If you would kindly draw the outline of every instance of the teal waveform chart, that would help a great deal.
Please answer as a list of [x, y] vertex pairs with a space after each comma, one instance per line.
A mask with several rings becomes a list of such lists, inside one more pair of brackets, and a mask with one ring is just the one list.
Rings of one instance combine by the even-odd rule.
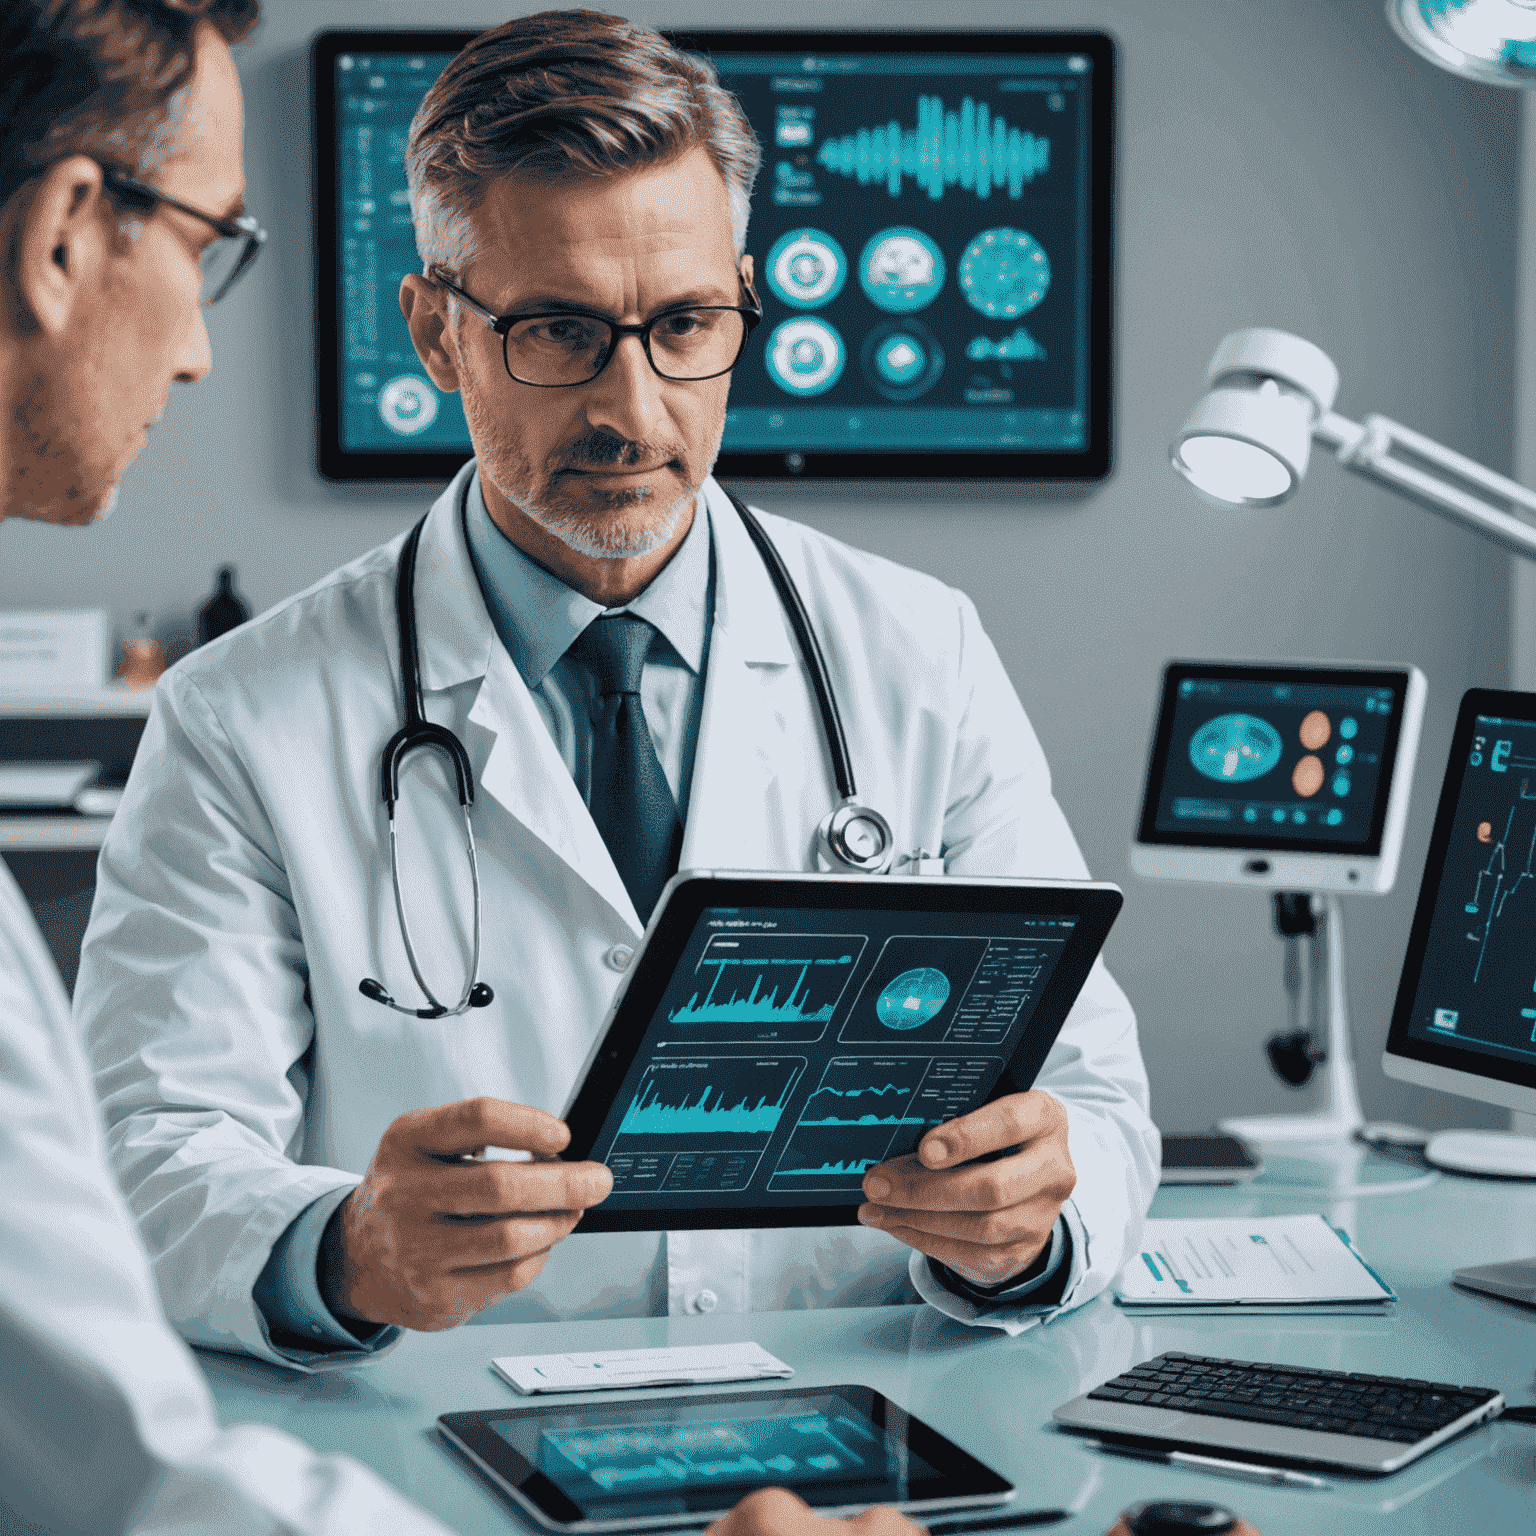
[[948, 188], [956, 188], [987, 200], [995, 189], [1014, 200], [1022, 199], [1026, 185], [1050, 168], [1051, 140], [1010, 125], [1002, 116], [994, 116], [988, 104], [964, 97], [958, 111], [947, 111], [938, 95], [918, 98], [916, 128], [904, 127], [894, 119], [883, 126], [861, 127], [851, 134], [825, 139], [816, 155], [821, 166], [866, 186], [884, 184], [891, 197], [901, 196], [904, 178], [909, 178], [933, 200], [941, 199]]
[[769, 1180], [768, 1190], [805, 1189], [857, 1191], [866, 1170], [890, 1157], [893, 1144], [907, 1150], [927, 1126], [924, 1119], [912, 1119], [912, 1106], [930, 1063], [929, 1057], [881, 1056], [842, 1056], [831, 1059], [805, 1104]]
[[881, 1126], [922, 1125], [926, 1123], [922, 1117], [910, 1118], [903, 1114], [903, 1106], [911, 1100], [916, 1086], [902, 1086], [886, 1083], [881, 1086], [853, 1087], [844, 1089], [823, 1085], [810, 1096], [799, 1122], [800, 1126]]
[[863, 935], [787, 934], [712, 935], [690, 979], [686, 1000], [665, 1014], [680, 1039], [730, 1041], [811, 1041], [825, 1033], [866, 944]]
[[861, 1158], [843, 1162], [824, 1162], [818, 1166], [805, 1168], [781, 1167], [775, 1172], [774, 1179], [801, 1178], [860, 1180], [870, 1167], [876, 1166], [881, 1159], [875, 1158]]
[[616, 1150], [635, 1138], [672, 1149], [723, 1144], [766, 1143], [778, 1125], [804, 1063], [801, 1058], [756, 1059], [752, 1058], [711, 1057], [671, 1060], [649, 1066], [627, 1107], [614, 1141]]

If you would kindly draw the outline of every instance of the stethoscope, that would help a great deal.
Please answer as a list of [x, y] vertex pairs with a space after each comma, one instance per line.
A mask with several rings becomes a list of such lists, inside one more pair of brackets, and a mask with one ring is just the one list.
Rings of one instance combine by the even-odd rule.
[[[480, 882], [470, 813], [474, 802], [474, 773], [467, 750], [453, 731], [425, 719], [420, 673], [414, 589], [417, 555], [427, 519], [423, 517], [408, 534], [400, 555], [395, 596], [406, 722], [387, 742], [382, 752], [382, 793], [389, 825], [391, 879], [402, 939], [416, 983], [431, 1005], [417, 1010], [399, 1004], [378, 980], [366, 977], [358, 986], [363, 996], [405, 1014], [424, 1019], [453, 1017], [493, 1002], [494, 991], [478, 978], [482, 932]], [[472, 949], [467, 980], [457, 1003], [451, 1007], [438, 999], [427, 983], [414, 950], [401, 889], [396, 817], [402, 762], [419, 747], [440, 751], [452, 766], [464, 824], [465, 846], [471, 872], [474, 908]], [[765, 564], [808, 668], [840, 801], [818, 826], [817, 849], [832, 869], [877, 876], [891, 869], [895, 839], [888, 819], [859, 800], [844, 728], [823, 654], [802, 599], [782, 557], [755, 516], [733, 493], [726, 493]], [[467, 526], [468, 480], [460, 491], [460, 524]]]

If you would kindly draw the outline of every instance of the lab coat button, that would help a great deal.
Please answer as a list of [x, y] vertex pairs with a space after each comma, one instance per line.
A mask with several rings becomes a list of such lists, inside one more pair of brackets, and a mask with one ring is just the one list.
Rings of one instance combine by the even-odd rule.
[[711, 1289], [704, 1289], [693, 1298], [692, 1310], [697, 1313], [710, 1313], [717, 1307], [719, 1298]]
[[622, 972], [627, 969], [633, 957], [634, 947], [621, 943], [612, 946], [606, 953], [604, 957], [605, 961], [612, 969]]

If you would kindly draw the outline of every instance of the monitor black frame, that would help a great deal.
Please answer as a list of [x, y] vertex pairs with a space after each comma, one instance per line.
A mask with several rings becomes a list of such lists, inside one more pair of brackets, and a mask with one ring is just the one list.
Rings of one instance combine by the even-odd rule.
[[[1386, 830], [1391, 793], [1403, 733], [1411, 674], [1411, 669], [1319, 664], [1171, 661], [1165, 667], [1158, 716], [1144, 782], [1144, 796], [1136, 836], [1139, 844], [1163, 847], [1236, 850], [1257, 853], [1335, 854], [1346, 858], [1379, 858]], [[1262, 832], [1221, 834], [1205, 831], [1196, 836], [1157, 829], [1156, 818], [1169, 756], [1177, 702], [1177, 685], [1186, 678], [1207, 678], [1287, 683], [1394, 688], [1396, 701], [1380, 765], [1369, 837], [1363, 844], [1313, 838], [1280, 839]]]
[[[948, 52], [954, 54], [1033, 52], [1083, 53], [1093, 60], [1090, 118], [1086, 447], [1077, 452], [1003, 451], [846, 452], [837, 450], [720, 453], [714, 472], [721, 479], [767, 479], [1037, 482], [1088, 485], [1106, 478], [1113, 469], [1114, 320], [1118, 66], [1116, 41], [1108, 32], [1045, 30], [962, 32], [745, 31], [693, 28], [665, 33], [677, 45], [694, 52]], [[469, 453], [409, 449], [349, 450], [341, 444], [341, 286], [335, 60], [341, 53], [391, 51], [414, 53], [457, 52], [480, 33], [458, 29], [331, 29], [315, 35], [311, 47], [317, 234], [315, 285], [317, 357], [317, 465], [322, 478], [343, 482], [447, 481], [465, 461]]]
[[1536, 726], [1536, 694], [1506, 690], [1470, 689], [1463, 695], [1456, 721], [1388, 1034], [1384, 1054], [1527, 1089], [1536, 1089], [1536, 1063], [1508, 1059], [1491, 1051], [1414, 1038], [1411, 1032], [1413, 1007], [1422, 975], [1435, 907], [1466, 774], [1478, 715], [1513, 719]]

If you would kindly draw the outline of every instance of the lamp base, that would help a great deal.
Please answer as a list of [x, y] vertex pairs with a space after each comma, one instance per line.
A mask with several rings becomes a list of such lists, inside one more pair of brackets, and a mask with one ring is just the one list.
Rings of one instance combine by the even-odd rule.
[[1360, 1123], [1354, 1116], [1323, 1112], [1312, 1114], [1238, 1117], [1221, 1120], [1218, 1128], [1225, 1133], [1258, 1144], [1348, 1139]]
[[1433, 1166], [1449, 1171], [1517, 1179], [1536, 1179], [1536, 1138], [1508, 1132], [1455, 1130], [1442, 1132], [1431, 1138], [1425, 1149], [1425, 1158]]

